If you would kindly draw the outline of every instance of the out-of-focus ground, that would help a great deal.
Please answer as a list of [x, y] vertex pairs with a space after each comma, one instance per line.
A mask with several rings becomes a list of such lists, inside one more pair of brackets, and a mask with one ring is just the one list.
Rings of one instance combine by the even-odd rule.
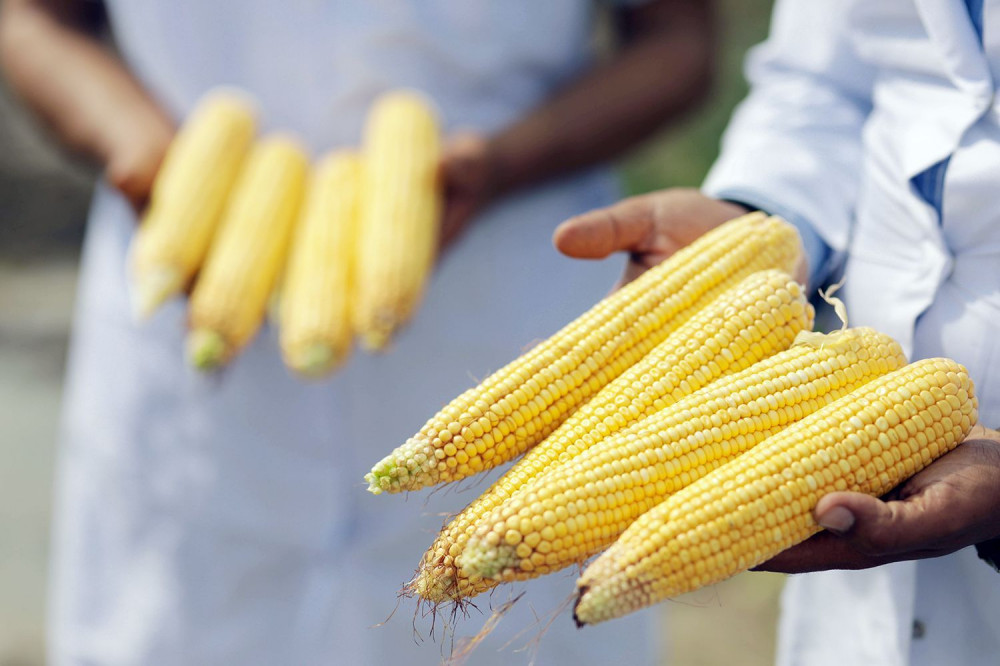
[[[79, 247], [90, 188], [96, 174], [92, 168], [61, 153], [20, 108], [0, 82], [0, 666], [39, 666], [44, 663], [44, 620], [50, 510], [61, 385], [70, 326]], [[781, 576], [748, 573], [725, 583], [663, 605], [668, 649], [662, 663], [682, 666], [765, 665], [773, 662], [775, 620]], [[698, 185], [716, 154], [719, 136], [735, 103], [746, 93], [739, 66], [747, 48], [764, 37], [771, 0], [727, 0], [719, 4], [723, 33], [717, 88], [705, 107], [631, 156], [622, 165], [629, 192], [640, 192], [671, 185]]]

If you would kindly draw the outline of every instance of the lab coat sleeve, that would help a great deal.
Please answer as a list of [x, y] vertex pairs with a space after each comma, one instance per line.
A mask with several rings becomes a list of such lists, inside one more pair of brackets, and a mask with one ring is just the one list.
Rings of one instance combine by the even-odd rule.
[[862, 126], [870, 110], [873, 72], [856, 54], [848, 26], [847, 4], [839, 0], [779, 0], [775, 7], [769, 40], [750, 51], [746, 71], [752, 90], [736, 111], [723, 138], [721, 154], [702, 187], [711, 196], [738, 201], [783, 217], [799, 227], [810, 262], [810, 284], [819, 285], [846, 250], [860, 177]]

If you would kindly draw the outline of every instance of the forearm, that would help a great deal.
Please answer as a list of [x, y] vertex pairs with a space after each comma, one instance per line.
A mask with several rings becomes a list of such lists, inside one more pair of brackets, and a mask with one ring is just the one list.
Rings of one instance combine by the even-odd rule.
[[494, 186], [497, 193], [507, 192], [613, 158], [640, 141], [667, 121], [690, 109], [709, 88], [713, 66], [712, 14], [709, 3], [681, 0], [671, 0], [648, 7], [645, 25], [637, 25], [634, 35], [611, 60], [598, 66], [514, 124], [501, 131], [490, 141], [495, 165]]
[[73, 20], [72, 2], [57, 0], [6, 0], [0, 10], [0, 60], [10, 85], [67, 146], [107, 165], [136, 142], [144, 143], [169, 141], [172, 122], [129, 73], [119, 60], [99, 43], [75, 27]]

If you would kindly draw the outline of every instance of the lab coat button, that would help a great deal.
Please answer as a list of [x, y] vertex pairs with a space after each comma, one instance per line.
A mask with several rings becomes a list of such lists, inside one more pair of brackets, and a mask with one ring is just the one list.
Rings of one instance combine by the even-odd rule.
[[913, 620], [912, 633], [912, 637], [915, 639], [920, 639], [924, 637], [926, 633], [926, 627], [924, 623], [918, 619]]

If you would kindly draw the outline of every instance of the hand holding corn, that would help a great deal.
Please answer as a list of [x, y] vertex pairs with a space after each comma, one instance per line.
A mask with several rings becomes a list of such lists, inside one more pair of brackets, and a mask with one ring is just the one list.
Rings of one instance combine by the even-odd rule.
[[822, 530], [814, 515], [819, 499], [835, 491], [853, 491], [877, 496], [885, 494], [958, 445], [968, 435], [977, 419], [977, 402], [966, 369], [952, 360], [937, 358], [914, 362], [872, 381], [764, 440], [761, 444], [677, 492], [636, 520], [609, 549], [589, 565], [577, 582], [578, 597], [573, 614], [579, 625], [601, 622], [724, 579], [759, 564]]
[[[894, 394], [893, 412], [871, 424], [860, 414], [854, 414], [879, 436], [868, 444], [850, 437], [829, 442], [836, 447], [820, 454], [820, 437], [804, 433], [821, 415], [808, 417], [644, 513], [586, 570], [578, 582], [579, 595], [574, 617], [581, 624], [601, 621], [721, 579], [752, 566], [770, 570], [796, 572], [835, 568], [860, 568], [903, 559], [941, 555], [1000, 535], [1000, 436], [982, 428], [971, 434], [967, 445], [934, 463], [935, 459], [960, 443], [975, 422], [975, 399], [964, 368], [946, 359], [919, 361], [892, 374], [903, 388]], [[672, 190], [639, 197], [568, 221], [556, 232], [556, 246], [570, 256], [600, 256], [621, 250], [631, 251], [635, 259], [625, 279], [632, 278], [688, 241], [684, 210], [712, 211], [728, 205], [691, 192]], [[791, 485], [788, 497], [771, 498], [761, 486], [799, 476], [805, 466], [807, 487]], [[831, 465], [813, 469], [799, 459], [797, 446], [806, 446], [801, 455], [829, 457]], [[853, 397], [873, 411], [878, 401], [857, 389]], [[886, 502], [875, 497], [911, 476]], [[886, 425], [899, 426], [893, 414], [912, 417], [903, 430]], [[761, 473], [753, 466], [772, 465], [772, 474]], [[516, 560], [508, 559], [502, 564], [516, 573]], [[829, 529], [798, 545], [787, 548], [824, 528]], [[841, 426], [848, 433], [854, 426], [847, 420]], [[881, 399], [891, 393], [883, 385]], [[782, 456], [776, 467], [772, 455]]]
[[[360, 155], [342, 147], [321, 160], [311, 178], [306, 151], [286, 137], [257, 139], [255, 105], [239, 90], [210, 90], [185, 122], [170, 147], [153, 188], [151, 201], [132, 245], [132, 295], [138, 319], [147, 317], [168, 298], [184, 291], [197, 278], [190, 303], [188, 357], [197, 368], [214, 369], [230, 361], [253, 336], [269, 303], [281, 328], [281, 351], [289, 368], [304, 376], [323, 377], [346, 359], [355, 333], [368, 349], [384, 349], [393, 334], [413, 316], [435, 258], [439, 228], [441, 155], [437, 115], [430, 101], [415, 91], [390, 91], [373, 102]], [[481, 141], [465, 142], [448, 163], [450, 172], [463, 171], [470, 154], [481, 155]], [[483, 183], [477, 184], [477, 201], [483, 197]], [[466, 201], [466, 216], [476, 212]]]
[[934, 462], [883, 498], [852, 492], [833, 492], [820, 499], [815, 510], [816, 522], [826, 530], [758, 566], [758, 570], [798, 573], [830, 569], [860, 569], [902, 560], [944, 555], [974, 544], [1000, 538], [1000, 432], [977, 424], [960, 447]]
[[[693, 189], [674, 188], [628, 198], [609, 207], [593, 210], [565, 221], [555, 231], [553, 241], [559, 251], [570, 257], [591, 259], [607, 257], [617, 252], [629, 252], [629, 259], [620, 284], [629, 282], [726, 221], [748, 213], [741, 205], [710, 198]], [[807, 261], [803, 254], [794, 269], [788, 269], [799, 282], [805, 284], [807, 273]]]

